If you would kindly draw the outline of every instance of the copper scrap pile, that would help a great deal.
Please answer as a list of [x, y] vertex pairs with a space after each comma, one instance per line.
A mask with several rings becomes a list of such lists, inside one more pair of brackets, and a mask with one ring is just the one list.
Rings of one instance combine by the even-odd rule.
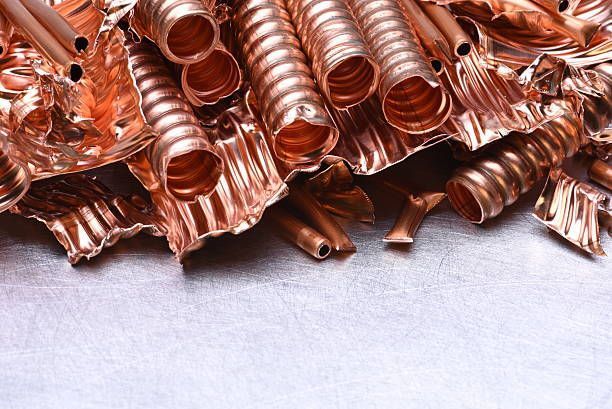
[[[470, 222], [481, 223], [496, 216], [542, 179], [549, 177], [533, 211], [536, 219], [582, 249], [603, 256], [598, 223], [610, 226], [612, 173], [608, 158], [612, 153], [611, 111], [612, 71], [612, 0], [144, 0], [1, 0], [0, 11], [0, 210], [43, 221], [66, 249], [71, 263], [97, 255], [104, 248], [141, 231], [165, 237], [179, 261], [210, 239], [225, 233], [239, 234], [257, 223], [265, 212], [281, 234], [318, 259], [327, 257], [332, 251], [356, 251], [337, 216], [372, 223], [374, 209], [366, 193], [354, 183], [353, 175], [373, 175], [437, 143], [448, 143], [461, 164], [448, 179], [445, 192], [424, 191], [388, 184], [405, 196], [404, 208], [384, 241], [411, 242], [423, 217], [447, 196], [454, 210]], [[125, 164], [151, 197], [118, 195], [84, 171], [118, 162]], [[564, 159], [578, 153], [593, 160], [590, 175], [594, 183], [569, 175], [562, 167]]]

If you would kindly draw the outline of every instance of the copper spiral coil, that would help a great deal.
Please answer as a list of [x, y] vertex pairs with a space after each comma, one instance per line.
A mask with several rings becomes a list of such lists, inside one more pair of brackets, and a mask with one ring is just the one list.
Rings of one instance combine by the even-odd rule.
[[0, 58], [4, 57], [7, 51], [10, 44], [13, 32], [13, 27], [8, 20], [4, 15], [0, 13]]
[[503, 139], [485, 156], [479, 158], [457, 169], [446, 185], [448, 197], [453, 207], [461, 216], [474, 223], [480, 223], [496, 216], [507, 206], [515, 202], [520, 195], [530, 190], [545, 174], [546, 169], [559, 163], [565, 158], [574, 155], [585, 141], [580, 120], [575, 115], [569, 114], [547, 123], [531, 134], [513, 134]]
[[6, 210], [21, 199], [26, 193], [30, 187], [31, 179], [30, 173], [27, 168], [15, 162], [6, 154], [0, 149], [0, 213]]
[[181, 64], [188, 64], [200, 61], [207, 57], [213, 50], [219, 39], [219, 27], [211, 11], [211, 3], [200, 0], [139, 0], [134, 10], [133, 27], [139, 35], [148, 37], [157, 44], [166, 58], [173, 62]]
[[138, 44], [128, 43], [129, 58], [137, 85], [142, 97], [142, 109], [148, 122], [160, 135], [144, 152], [151, 164], [153, 171], [167, 193], [178, 200], [193, 201], [199, 196], [207, 196], [213, 192], [219, 179], [223, 172], [223, 162], [208, 139], [207, 133], [201, 126], [191, 107], [175, 83], [169, 70], [151, 47], [143, 43]]
[[306, 57], [300, 49], [300, 44], [283, 0], [275, 0], [264, 2], [257, 0], [242, 0], [237, 2], [234, 17], [238, 36], [257, 101], [262, 113], [263, 120], [273, 140], [273, 149], [278, 159], [294, 164], [316, 163], [334, 147], [338, 137], [338, 133], [316, 88]]
[[341, 0], [286, 0], [287, 8], [291, 15], [303, 48], [310, 61], [317, 82], [323, 93], [334, 106], [340, 109], [359, 104], [373, 94], [377, 88], [380, 74], [378, 66], [375, 62], [364, 40], [356, 21], [345, 1]]
[[384, 116], [391, 125], [406, 132], [423, 133], [435, 129], [447, 119], [451, 112], [452, 102], [449, 96], [438, 80], [426, 58], [413, 30], [403, 14], [402, 10], [396, 0], [347, 0], [363, 32], [365, 38], [381, 70], [381, 77], [378, 90], [382, 103]]

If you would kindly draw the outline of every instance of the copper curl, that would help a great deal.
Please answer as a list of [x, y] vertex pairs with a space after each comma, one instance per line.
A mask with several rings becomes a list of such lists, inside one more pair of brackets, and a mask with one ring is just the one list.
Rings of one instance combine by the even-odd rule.
[[573, 156], [585, 141], [580, 120], [572, 114], [567, 114], [545, 124], [531, 134], [513, 134], [503, 139], [485, 155], [457, 169], [446, 185], [447, 194], [452, 206], [461, 216], [474, 223], [481, 223], [500, 214], [504, 207], [514, 203], [520, 195], [530, 190], [536, 182], [544, 177], [548, 168], [558, 164], [565, 158]]
[[222, 173], [224, 164], [209, 141], [207, 133], [201, 126], [191, 107], [175, 83], [168, 69], [153, 49], [144, 43], [138, 44], [130, 43], [128, 46], [129, 56], [137, 86], [142, 96], [142, 107], [146, 120], [160, 136], [146, 148], [145, 153], [158, 180], [162, 185], [167, 194], [179, 200], [194, 201], [201, 195], [206, 196], [213, 192]]
[[13, 32], [13, 27], [8, 20], [4, 15], [0, 13], [0, 58], [5, 56], [10, 44]]
[[406, 19], [397, 0], [348, 0], [381, 71], [379, 93], [382, 103], [384, 116], [391, 125], [406, 132], [423, 133], [434, 129], [441, 125], [450, 115], [452, 106], [451, 99], [438, 80], [434, 72], [429, 64], [410, 24]]
[[286, 4], [291, 15], [305, 53], [311, 61], [311, 65], [318, 84], [326, 97], [336, 108], [341, 109], [356, 105], [368, 98], [376, 91], [380, 74], [378, 66], [374, 60], [365, 42], [355, 19], [345, 1], [341, 0], [287, 0]]
[[31, 183], [31, 178], [30, 173], [27, 168], [22, 166], [13, 160], [0, 149], [0, 213], [6, 210], [21, 199], [25, 195], [29, 188]]
[[234, 20], [238, 34], [238, 41], [241, 45], [247, 68], [249, 70], [253, 89], [262, 113], [263, 120], [273, 140], [273, 149], [279, 159], [294, 164], [317, 162], [333, 149], [338, 137], [338, 132], [333, 123], [318, 92], [305, 55], [300, 48], [300, 44], [283, 0], [274, 0], [263, 2], [256, 0], [241, 0], [236, 5]]

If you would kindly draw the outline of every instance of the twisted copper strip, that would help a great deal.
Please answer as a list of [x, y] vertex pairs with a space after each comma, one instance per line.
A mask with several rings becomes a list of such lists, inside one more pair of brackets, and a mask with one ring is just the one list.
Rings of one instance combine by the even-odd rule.
[[219, 27], [210, 10], [214, 3], [197, 0], [139, 0], [134, 9], [133, 27], [139, 35], [148, 37], [156, 43], [166, 58], [173, 62], [181, 64], [188, 64], [200, 61], [207, 57], [213, 50], [219, 39]]
[[531, 134], [513, 134], [503, 139], [487, 154], [457, 169], [446, 185], [448, 197], [453, 207], [461, 216], [474, 223], [480, 223], [496, 216], [507, 206], [515, 202], [520, 195], [530, 190], [545, 174], [547, 168], [559, 164], [565, 158], [574, 155], [585, 141], [580, 120], [573, 114], [568, 114], [545, 124]]
[[11, 40], [13, 32], [13, 27], [10, 23], [8, 19], [0, 12], [0, 58], [4, 57], [8, 50]]
[[31, 179], [29, 170], [14, 161], [0, 149], [0, 213], [6, 210], [21, 199], [26, 193], [30, 187]]
[[316, 163], [334, 147], [338, 137], [338, 132], [327, 112], [322, 99], [318, 92], [305, 56], [301, 50], [300, 45], [283, 0], [274, 0], [263, 2], [256, 0], [239, 0], [236, 5], [234, 20], [238, 34], [238, 41], [241, 45], [247, 68], [250, 73], [252, 84], [264, 122], [273, 140], [273, 149], [279, 159], [293, 164]]
[[337, 108], [341, 109], [356, 105], [365, 100], [375, 92], [378, 84], [380, 74], [379, 69], [372, 56], [356, 22], [348, 6], [344, 0], [287, 0], [286, 3], [306, 54], [310, 60], [315, 77], [320, 88], [329, 101]]
[[381, 70], [381, 76], [378, 92], [382, 102], [384, 116], [391, 125], [406, 132], [423, 133], [435, 129], [447, 119], [451, 112], [452, 102], [449, 96], [438, 80], [427, 60], [412, 28], [404, 16], [397, 0], [347, 0], [357, 19], [367, 42]]
[[142, 96], [142, 109], [147, 121], [159, 134], [159, 138], [146, 148], [145, 154], [150, 162], [155, 175], [167, 193], [179, 200], [194, 201], [199, 195], [207, 196], [213, 192], [219, 179], [223, 172], [223, 162], [208, 139], [208, 135], [201, 126], [191, 107], [175, 83], [167, 67], [151, 47], [143, 43], [128, 43], [129, 59], [136, 82]]

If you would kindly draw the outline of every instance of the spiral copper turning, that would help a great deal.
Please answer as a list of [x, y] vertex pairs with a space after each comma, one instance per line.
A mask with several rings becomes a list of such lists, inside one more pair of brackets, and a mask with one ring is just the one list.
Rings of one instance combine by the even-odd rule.
[[27, 168], [22, 166], [14, 161], [0, 149], [0, 213], [6, 210], [21, 199], [26, 193], [30, 187], [31, 179], [30, 173]]
[[427, 60], [412, 28], [406, 19], [397, 0], [348, 0], [373, 55], [381, 70], [381, 77], [379, 85], [379, 93], [382, 103], [384, 116], [391, 125], [406, 132], [423, 133], [435, 129], [445, 121], [451, 113], [452, 103], [451, 99], [440, 83]]
[[560, 163], [563, 159], [574, 155], [585, 141], [580, 120], [574, 115], [569, 113], [545, 124], [531, 134], [513, 134], [503, 139], [487, 154], [457, 169], [446, 185], [448, 197], [453, 207], [461, 216], [474, 223], [480, 223], [496, 216], [507, 206], [515, 202], [520, 195], [530, 190], [545, 174], [546, 169]]
[[283, 0], [274, 0], [263, 2], [256, 0], [239, 0], [236, 5], [234, 20], [238, 34], [238, 41], [241, 45], [247, 68], [249, 70], [253, 89], [262, 113], [263, 120], [273, 140], [273, 149], [279, 159], [294, 164], [317, 162], [333, 148], [338, 138], [338, 132], [326, 110], [324, 103], [316, 88], [306, 57], [300, 49], [300, 44]]
[[358, 104], [366, 99], [376, 91], [380, 74], [378, 66], [375, 62], [363, 38], [359, 28], [349, 8], [344, 0], [287, 0], [286, 4], [291, 15], [303, 48], [311, 63], [312, 68], [318, 84], [327, 99], [337, 108], [342, 109]]
[[10, 44], [13, 32], [13, 27], [10, 23], [8, 19], [0, 12], [0, 58], [5, 56]]
[[144, 43], [139, 44], [129, 43], [128, 48], [130, 61], [138, 88], [142, 96], [142, 107], [146, 120], [160, 136], [146, 148], [145, 153], [151, 163], [153, 171], [167, 193], [178, 200], [193, 201], [200, 195], [206, 196], [213, 192], [223, 171], [223, 162], [208, 139], [207, 133], [201, 126], [191, 107], [175, 83], [168, 69], [153, 49]]
[[139, 0], [134, 10], [133, 27], [139, 35], [146, 36], [152, 40], [158, 45], [164, 56], [173, 62], [181, 64], [188, 64], [200, 61], [207, 57], [213, 50], [219, 39], [219, 28], [216, 20], [211, 12], [208, 2], [201, 0]]

